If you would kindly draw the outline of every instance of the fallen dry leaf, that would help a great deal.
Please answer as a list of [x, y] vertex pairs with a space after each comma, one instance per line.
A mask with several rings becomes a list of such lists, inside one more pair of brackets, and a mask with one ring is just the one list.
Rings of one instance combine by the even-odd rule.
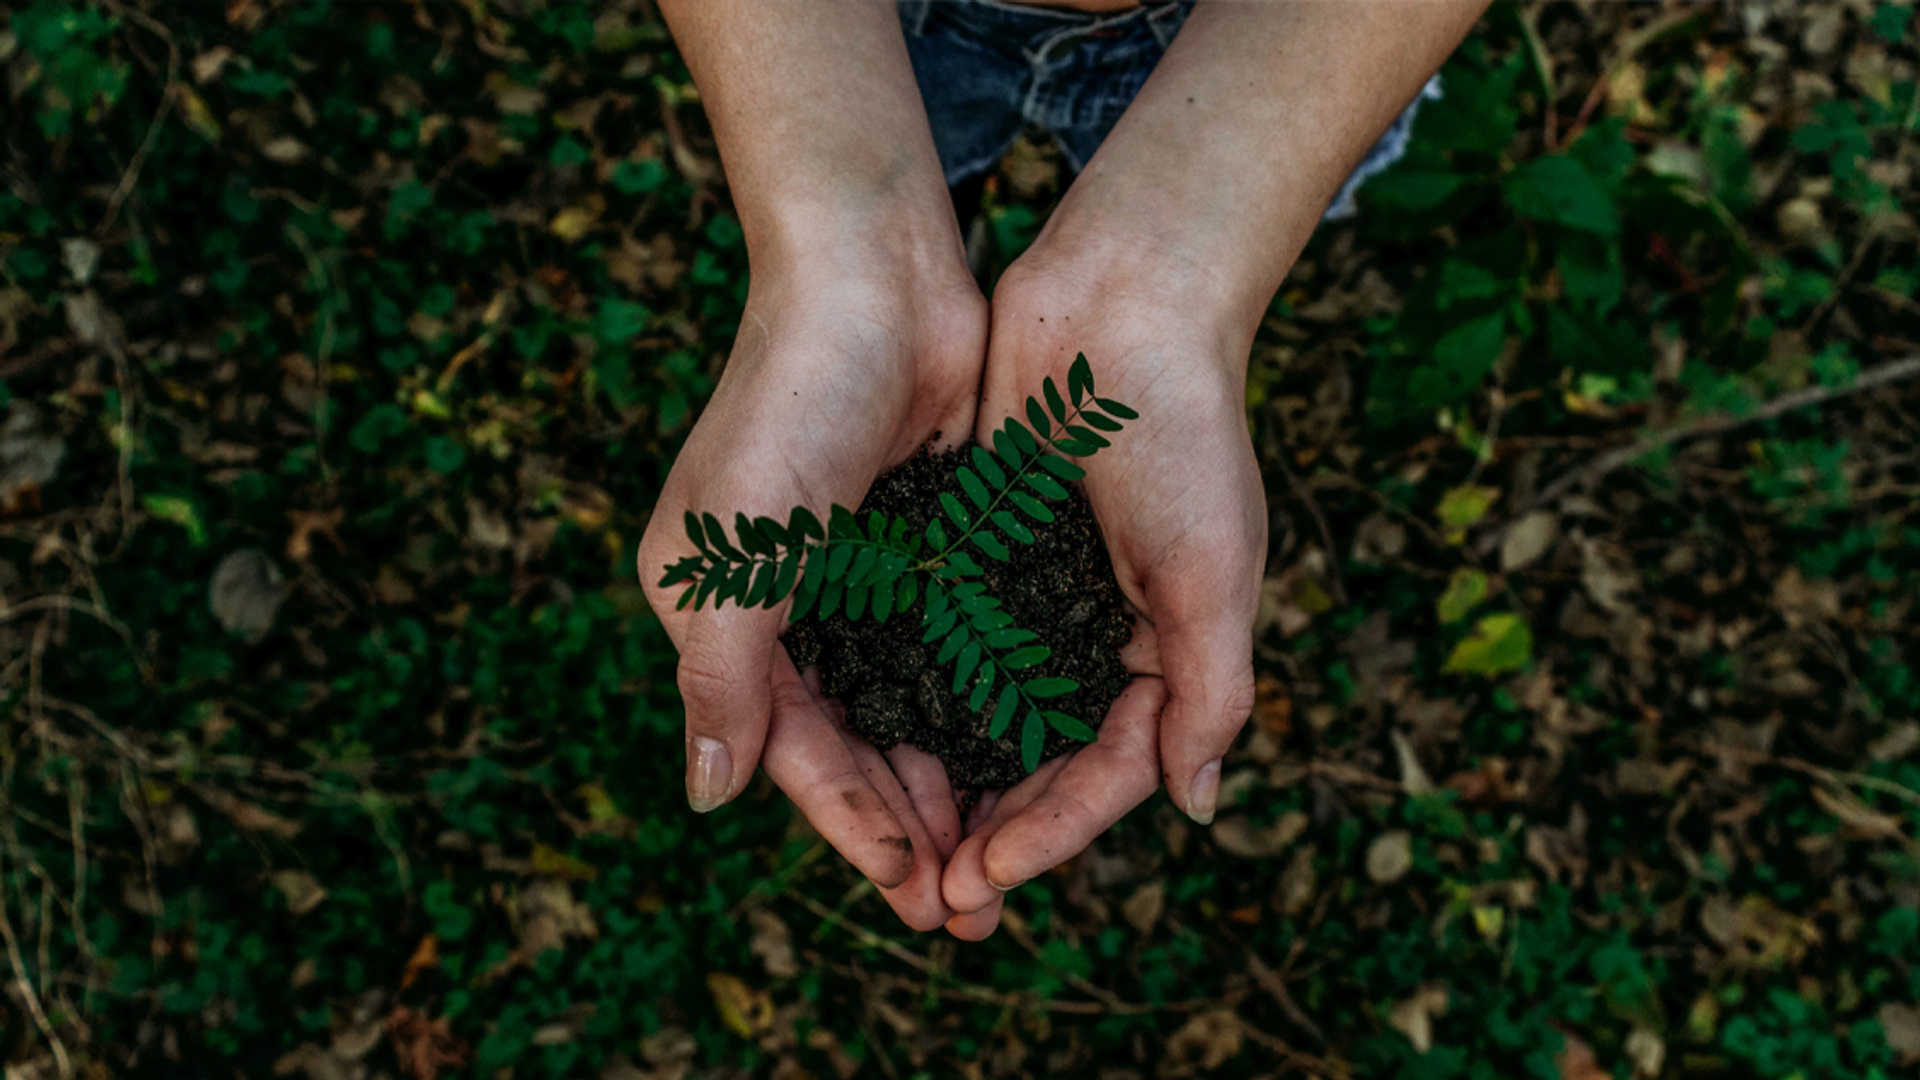
[[1389, 1016], [1389, 1024], [1406, 1036], [1417, 1052], [1425, 1053], [1432, 1048], [1432, 1019], [1444, 1015], [1449, 1006], [1450, 998], [1447, 988], [1440, 983], [1428, 983], [1394, 1007]]
[[1398, 880], [1412, 869], [1411, 834], [1405, 830], [1391, 830], [1376, 838], [1370, 845], [1366, 854], [1366, 870], [1370, 878], [1376, 882], [1384, 884]]
[[1592, 1048], [1573, 1033], [1562, 1030], [1561, 1034], [1563, 1039], [1563, 1046], [1555, 1061], [1561, 1080], [1612, 1080], [1612, 1074], [1600, 1066]]
[[723, 1024], [742, 1038], [753, 1039], [766, 1031], [772, 1024], [774, 1009], [770, 994], [751, 986], [736, 976], [715, 971], [707, 976], [707, 985]]
[[416, 1080], [436, 1080], [442, 1069], [456, 1069], [466, 1066], [471, 1051], [466, 1043], [453, 1033], [446, 1018], [430, 1018], [424, 1014], [404, 1006], [397, 1006], [387, 1017], [385, 1027], [403, 1072]]

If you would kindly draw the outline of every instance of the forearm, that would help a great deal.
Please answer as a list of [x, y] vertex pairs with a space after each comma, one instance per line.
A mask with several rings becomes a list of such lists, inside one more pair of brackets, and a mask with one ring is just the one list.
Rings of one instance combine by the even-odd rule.
[[859, 231], [885, 232], [888, 243], [956, 245], [958, 238], [939, 163], [893, 4], [862, 0], [661, 0], [660, 5], [699, 89], [717, 139], [732, 195], [750, 248], [758, 260], [775, 251], [800, 250]]
[[1154, 280], [1181, 284], [1225, 306], [1249, 333], [1352, 168], [1452, 51], [1486, 6], [1486, 0], [1340, 0], [1336, 2], [1216, 2], [1199, 3], [1153, 75], [1061, 204], [1042, 239], [1101, 246], [1100, 263], [1124, 269], [1132, 251], [1152, 264]]

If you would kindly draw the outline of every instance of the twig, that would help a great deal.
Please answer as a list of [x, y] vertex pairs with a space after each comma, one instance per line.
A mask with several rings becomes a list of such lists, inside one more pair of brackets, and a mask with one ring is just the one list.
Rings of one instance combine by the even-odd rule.
[[15, 983], [23, 1002], [34, 1022], [50, 1046], [59, 1076], [64, 1080], [68, 1080], [75, 1074], [64, 1043], [52, 1026], [42, 1006], [39, 995], [28, 975], [4, 897], [0, 897], [0, 937], [4, 940]]
[[1147, 1011], [1145, 1007], [1132, 1005], [1106, 989], [1077, 974], [1060, 970], [1047, 960], [1021, 920], [1004, 912], [1001, 924], [1011, 938], [1065, 982], [1117, 1012]]
[[1920, 808], [1920, 793], [1890, 780], [1856, 772], [1835, 772], [1799, 758], [1782, 757], [1720, 743], [1702, 743], [1699, 748], [1702, 752], [1742, 759], [1749, 763], [1776, 766], [1799, 772], [1840, 788], [1852, 785], [1886, 794]]
[[[1289, 1019], [1323, 1046], [1331, 1045], [1322, 1029], [1301, 1009], [1288, 990], [1285, 977], [1272, 969], [1254, 953], [1249, 952], [1248, 973], [1275, 1002]], [[1297, 946], [1305, 939], [1296, 939]]]
[[[1645, 435], [1626, 446], [1601, 454], [1586, 464], [1558, 478], [1509, 516], [1509, 523], [1531, 511], [1556, 502], [1578, 489], [1588, 488], [1607, 475], [1647, 455], [1679, 442], [1721, 434], [1747, 425], [1774, 419], [1790, 412], [1880, 388], [1920, 376], [1920, 354], [1864, 370], [1846, 385], [1810, 387], [1779, 396], [1745, 415], [1713, 413]], [[1488, 533], [1478, 544], [1483, 556], [1498, 548], [1507, 525]]]
[[820, 918], [853, 936], [861, 946], [880, 949], [932, 979], [925, 989], [937, 996], [1011, 1008], [1021, 1008], [1080, 1015], [1137, 1015], [1161, 1012], [1193, 1012], [1239, 1001], [1240, 992], [1233, 992], [1219, 998], [1191, 999], [1157, 1005], [1127, 1002], [1116, 998], [1109, 992], [1079, 978], [1076, 988], [1086, 990], [1105, 1000], [1091, 1002], [1057, 1001], [1030, 994], [1014, 994], [959, 980], [927, 958], [854, 922], [822, 903], [794, 889], [788, 889], [783, 893]]
[[175, 102], [179, 56], [178, 44], [168, 29], [142, 12], [116, 4], [110, 5], [116, 14], [125, 16], [162, 38], [168, 46], [168, 69], [161, 101], [142, 143], [129, 163], [109, 200], [106, 212], [95, 232], [95, 238], [104, 238], [114, 223], [123, 203], [130, 194], [163, 125]]
[[1615, 75], [1625, 67], [1642, 49], [1686, 24], [1703, 16], [1706, 12], [1684, 6], [1655, 19], [1640, 29], [1621, 38], [1615, 54], [1595, 81], [1562, 145], [1570, 145], [1584, 132]]
[[1344, 1080], [1352, 1074], [1343, 1066], [1296, 1049], [1278, 1037], [1250, 1025], [1242, 1019], [1241, 1027], [1245, 1036], [1279, 1056], [1291, 1066], [1320, 1080]]
[[1339, 551], [1336, 547], [1329, 524], [1316, 500], [1312, 496], [1310, 487], [1302, 484], [1285, 461], [1284, 447], [1274, 458], [1286, 482], [1289, 494], [1306, 507], [1316, 524], [1317, 529], [1326, 548], [1327, 564], [1334, 591], [1334, 600], [1344, 608], [1349, 600], [1340, 566], [1341, 560]]
[[307, 263], [309, 274], [316, 278], [315, 291], [319, 298], [322, 330], [314, 361], [316, 394], [314, 408], [315, 452], [324, 473], [331, 473], [325, 452], [330, 384], [329, 368], [336, 337], [334, 310], [337, 298], [331, 277], [302, 231], [290, 224], [285, 228], [288, 236], [300, 250]]
[[1829, 288], [1826, 296], [1805, 319], [1799, 328], [1799, 332], [1803, 338], [1810, 334], [1813, 328], [1837, 306], [1843, 294], [1849, 287], [1882, 234], [1876, 229], [1857, 245], [1852, 256], [1840, 275]]
[[1537, 0], [1523, 11], [1518, 16], [1536, 72], [1542, 84], [1544, 106], [1544, 144], [1550, 150], [1556, 147], [1558, 114], [1554, 67], [1552, 59], [1538, 31], [1538, 20], [1546, 4], [1544, 0]]

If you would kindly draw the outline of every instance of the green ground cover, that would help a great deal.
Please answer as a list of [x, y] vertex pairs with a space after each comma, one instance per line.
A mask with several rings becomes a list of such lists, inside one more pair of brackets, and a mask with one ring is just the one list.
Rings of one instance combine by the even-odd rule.
[[[1247, 413], [1269, 480], [1274, 539], [1259, 631], [1260, 705], [1228, 764], [1229, 811], [1201, 830], [1156, 798], [1085, 855], [1015, 893], [1003, 931], [980, 947], [909, 935], [765, 784], [705, 819], [684, 811], [672, 653], [636, 584], [631, 558], [659, 483], [725, 358], [747, 283], [744, 251], [693, 86], [645, 3], [32, 2], [0, 9], [0, 686], [7, 736], [0, 759], [0, 1018], [9, 1077], [838, 1077], [842, 1076], [1895, 1077], [1920, 1057], [1920, 682], [1911, 612], [1920, 589], [1920, 261], [1915, 258], [1916, 29], [1906, 4], [1498, 5], [1450, 66], [1405, 164], [1367, 187], [1360, 220], [1322, 230], [1276, 301], [1255, 351]], [[977, 232], [996, 273], [1033, 234], [1066, 176], [1048, 148], [1023, 143], [998, 170]]]

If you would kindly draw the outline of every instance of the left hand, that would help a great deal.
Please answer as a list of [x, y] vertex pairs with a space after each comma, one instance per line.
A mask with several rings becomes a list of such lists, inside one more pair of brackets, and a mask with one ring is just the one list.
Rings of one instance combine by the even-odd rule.
[[941, 893], [956, 914], [946, 925], [957, 937], [983, 939], [996, 927], [1004, 891], [1070, 859], [1163, 783], [1177, 806], [1202, 825], [1213, 820], [1223, 755], [1251, 712], [1254, 690], [1251, 642], [1267, 540], [1265, 496], [1245, 418], [1245, 369], [1253, 331], [1236, 310], [1207, 298], [1218, 294], [1210, 273], [1143, 252], [1134, 257], [1081, 234], [1062, 238], [1051, 229], [1005, 273], [995, 291], [978, 431], [985, 437], [1009, 416], [1024, 416], [1024, 402], [1049, 375], [1063, 386], [1076, 353], [1088, 356], [1100, 395], [1120, 400], [1141, 414], [1101, 452], [1080, 462], [1088, 473], [1083, 485], [1107, 545], [1121, 589], [1136, 613], [1136, 636], [1123, 655], [1137, 679], [1108, 712], [1096, 742], [1047, 764], [985, 808], [945, 869]]

